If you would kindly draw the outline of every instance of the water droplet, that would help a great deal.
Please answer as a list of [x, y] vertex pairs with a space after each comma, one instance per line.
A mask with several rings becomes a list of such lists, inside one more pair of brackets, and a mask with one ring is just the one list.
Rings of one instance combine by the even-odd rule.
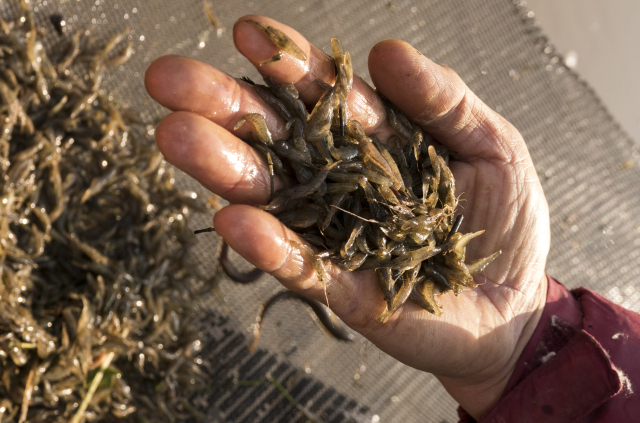
[[564, 61], [566, 66], [572, 69], [576, 67], [578, 59], [578, 55], [576, 51], [572, 50], [565, 55]]

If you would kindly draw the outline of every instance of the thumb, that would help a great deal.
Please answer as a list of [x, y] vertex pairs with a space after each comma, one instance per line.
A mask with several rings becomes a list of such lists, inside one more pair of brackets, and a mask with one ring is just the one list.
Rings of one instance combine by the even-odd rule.
[[524, 141], [519, 133], [511, 124], [481, 101], [465, 84], [459, 76], [451, 69], [437, 65], [407, 43], [399, 40], [385, 40], [375, 45], [371, 51], [368, 60], [371, 77], [377, 89], [393, 103], [403, 110], [408, 117], [438, 139], [445, 146], [463, 156], [511, 162], [528, 159], [529, 155]]

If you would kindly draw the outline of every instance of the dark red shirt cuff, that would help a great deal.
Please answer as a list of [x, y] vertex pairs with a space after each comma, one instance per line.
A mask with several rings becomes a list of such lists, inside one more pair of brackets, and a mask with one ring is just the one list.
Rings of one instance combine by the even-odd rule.
[[[583, 288], [570, 292], [560, 283], [548, 276], [547, 301], [537, 328], [522, 353], [500, 401], [480, 422], [619, 422], [632, 421], [640, 415], [640, 394], [634, 391], [634, 381], [640, 382], [640, 315], [621, 308], [593, 292]], [[460, 423], [470, 423], [476, 421], [459, 407]]]

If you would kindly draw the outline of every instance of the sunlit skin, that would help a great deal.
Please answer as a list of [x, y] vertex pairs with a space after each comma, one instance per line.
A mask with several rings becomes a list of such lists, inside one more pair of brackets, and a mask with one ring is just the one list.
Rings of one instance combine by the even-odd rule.
[[[451, 395], [475, 418], [483, 417], [499, 399], [521, 353], [539, 321], [546, 295], [545, 267], [550, 236], [547, 204], [523, 138], [516, 129], [478, 99], [452, 70], [433, 63], [407, 43], [396, 40], [385, 40], [375, 45], [368, 56], [369, 71], [376, 88], [446, 147], [457, 153], [450, 164], [461, 196], [462, 232], [487, 231], [471, 243], [467, 251], [467, 260], [482, 258], [500, 249], [504, 253], [474, 280], [481, 285], [456, 297], [451, 292], [439, 298], [444, 312], [439, 318], [408, 302], [384, 325], [375, 321], [384, 309], [384, 300], [373, 271], [345, 273], [329, 263], [326, 267], [329, 306], [343, 321], [388, 354], [412, 367], [435, 374]], [[173, 111], [161, 121], [156, 132], [157, 144], [167, 160], [199, 181], [206, 188], [233, 203], [215, 214], [213, 225], [230, 246], [257, 267], [275, 276], [285, 287], [325, 303], [325, 294], [310, 264], [289, 240], [302, 240], [268, 213], [251, 206], [269, 202], [269, 171], [262, 157], [244, 142], [248, 124], [234, 132], [233, 125], [246, 113], [262, 113], [275, 140], [288, 136], [284, 122], [260, 100], [250, 85], [201, 62], [178, 56], [164, 56], [152, 63], [146, 74], [146, 89], [156, 101]], [[250, 15], [242, 18], [234, 25], [233, 36], [236, 48], [252, 62], [263, 76], [269, 76], [277, 83], [294, 82], [308, 108], [323, 94], [315, 79], [333, 83], [334, 67], [332, 59], [291, 28], [263, 16]], [[347, 102], [353, 117], [361, 121], [367, 133], [386, 140], [391, 133], [381, 101], [372, 87], [356, 76]], [[262, 22], [284, 31], [306, 53], [306, 62], [282, 53], [282, 60], [259, 66], [279, 52], [253, 25], [243, 22], [249, 19]], [[284, 186], [282, 181], [276, 181], [276, 189]]]

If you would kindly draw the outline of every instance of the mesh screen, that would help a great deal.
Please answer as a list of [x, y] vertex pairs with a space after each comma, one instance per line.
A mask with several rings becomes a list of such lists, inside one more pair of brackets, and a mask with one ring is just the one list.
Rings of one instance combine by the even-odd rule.
[[[385, 38], [404, 39], [432, 59], [455, 70], [483, 100], [517, 126], [526, 139], [550, 205], [552, 240], [547, 272], [572, 288], [583, 284], [631, 310], [640, 311], [640, 218], [632, 212], [640, 207], [639, 150], [601, 104], [596, 94], [574, 73], [565, 67], [524, 6], [507, 0], [484, 1], [406, 0], [380, 1], [302, 0], [217, 2], [212, 8], [226, 28], [219, 38], [204, 15], [202, 0], [165, 1], [119, 0], [31, 0], [40, 25], [47, 30], [47, 47], [54, 47], [59, 39], [47, 18], [52, 13], [62, 14], [67, 21], [66, 38], [78, 28], [90, 28], [96, 40], [103, 42], [129, 25], [136, 49], [133, 59], [107, 74], [105, 88], [153, 125], [167, 112], [150, 99], [143, 87], [144, 70], [156, 57], [171, 53], [197, 58], [237, 77], [245, 75], [260, 81], [258, 73], [233, 47], [230, 28], [238, 17], [251, 13], [266, 15], [296, 28], [312, 42], [330, 54], [330, 37], [337, 37], [351, 54], [355, 71], [368, 80], [367, 55], [374, 43]], [[266, 277], [246, 287], [222, 279], [220, 286], [224, 303], [213, 294], [200, 303], [207, 315], [202, 324], [206, 332], [205, 367], [214, 382], [211, 391], [196, 395], [195, 403], [208, 411], [210, 421], [246, 422], [265, 421], [304, 421], [304, 416], [270, 385], [250, 383], [263, 379], [268, 371], [288, 388], [296, 400], [327, 422], [365, 421], [402, 422], [407, 421], [456, 422], [455, 404], [433, 376], [403, 366], [358, 336], [352, 344], [339, 343], [326, 337], [310, 318], [303, 305], [293, 302], [279, 303], [270, 313], [258, 351], [251, 355], [247, 351], [259, 304], [281, 288], [275, 280]], [[202, 236], [193, 259], [208, 273], [216, 270], [217, 236]], [[18, 2], [0, 2], [0, 16], [14, 16]], [[180, 173], [180, 183], [206, 196], [197, 183]], [[192, 221], [194, 227], [211, 226], [209, 216]]]

